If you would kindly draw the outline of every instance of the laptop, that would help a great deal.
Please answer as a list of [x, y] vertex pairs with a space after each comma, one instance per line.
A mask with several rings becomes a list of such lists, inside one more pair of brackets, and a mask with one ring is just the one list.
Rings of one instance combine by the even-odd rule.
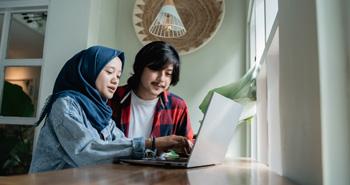
[[168, 167], [189, 168], [219, 164], [223, 162], [230, 142], [233, 136], [235, 128], [239, 121], [240, 116], [243, 109], [242, 105], [215, 92], [212, 97], [209, 105], [199, 130], [196, 140], [189, 158], [185, 160], [173, 160], [147, 159], [142, 159], [138, 160], [134, 159], [120, 159], [120, 162], [125, 163], [143, 165], [150, 165]]

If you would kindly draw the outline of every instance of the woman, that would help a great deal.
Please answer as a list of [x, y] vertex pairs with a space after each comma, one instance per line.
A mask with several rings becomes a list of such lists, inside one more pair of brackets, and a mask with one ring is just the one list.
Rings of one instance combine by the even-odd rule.
[[112, 162], [116, 158], [142, 158], [144, 155], [145, 148], [156, 148], [161, 151], [174, 147], [182, 147], [187, 146], [186, 138], [178, 136], [171, 136], [159, 138], [156, 142], [150, 138], [146, 139], [144, 137], [126, 138], [121, 130], [115, 127], [115, 123], [111, 118], [112, 112], [110, 108], [106, 103], [108, 99], [112, 98], [114, 93], [117, 88], [122, 70], [124, 60], [124, 56], [123, 52], [100, 46], [94, 46], [80, 52], [71, 58], [64, 66], [61, 70], [56, 80], [53, 92], [43, 110], [38, 123], [45, 117], [47, 117], [43, 126], [40, 132], [38, 142], [33, 155], [30, 172], [37, 172], [83, 166], [93, 164]]

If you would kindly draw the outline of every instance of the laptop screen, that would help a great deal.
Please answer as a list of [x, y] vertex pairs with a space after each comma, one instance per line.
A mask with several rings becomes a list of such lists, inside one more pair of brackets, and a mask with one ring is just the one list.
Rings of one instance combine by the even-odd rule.
[[230, 142], [233, 136], [235, 127], [239, 122], [239, 118], [243, 109], [242, 105], [236, 102], [217, 93], [214, 93], [210, 102], [209, 106], [205, 115], [202, 123], [192, 152], [189, 161], [189, 166], [191, 167], [205, 165], [222, 163], [224, 161], [226, 152], [228, 148]]

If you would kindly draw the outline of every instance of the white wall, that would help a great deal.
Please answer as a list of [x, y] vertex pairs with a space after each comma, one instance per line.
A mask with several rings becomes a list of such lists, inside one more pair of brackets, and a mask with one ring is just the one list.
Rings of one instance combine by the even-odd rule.
[[322, 184], [321, 123], [320, 106], [320, 87], [317, 40], [315, 0], [279, 0], [279, 24], [280, 46], [280, 109], [282, 157], [283, 174], [300, 184], [312, 184], [317, 185]]
[[90, 14], [90, 40], [89, 44], [91, 45], [95, 44], [99, 44], [114, 48], [119, 48], [118, 46], [117, 38], [120, 33], [123, 29], [119, 25], [119, 15], [120, 11], [118, 9], [120, 0], [94, 0], [92, 8], [93, 6], [92, 14]]
[[350, 15], [349, 13], [350, 5], [349, 1], [339, 1], [317, 0], [318, 29], [320, 65], [321, 106], [322, 114], [322, 124], [323, 164], [324, 170], [323, 174], [324, 184], [329, 185], [335, 184], [340, 185], [346, 185], [350, 184], [350, 147], [349, 143], [350, 139], [350, 106], [349, 97], [350, 93], [349, 88], [350, 77], [349, 72], [350, 60], [349, 56], [350, 52], [349, 41], [345, 38], [349, 38]]
[[280, 83], [279, 62], [280, 64], [279, 55], [279, 30], [277, 29], [274, 35], [272, 32], [273, 39], [271, 44], [268, 50], [266, 59], [267, 71], [267, 90], [268, 88], [267, 97], [267, 109], [268, 131], [268, 162], [271, 169], [279, 174], [283, 174], [282, 165], [282, 156], [281, 133], [280, 110]]
[[182, 81], [174, 88], [173, 87], [174, 92], [180, 95], [186, 99], [189, 105], [192, 123], [195, 129], [199, 126], [198, 121], [202, 119], [203, 114], [199, 111], [198, 107], [209, 89], [215, 88], [221, 86], [226, 85], [239, 79], [244, 74], [245, 66], [245, 33], [246, 29], [245, 18], [246, 11], [245, 4], [245, 0], [225, 0], [225, 16], [220, 28], [212, 40], [206, 45], [199, 50], [191, 54], [182, 57], [183, 61], [182, 72], [181, 77]]
[[268, 164], [268, 131], [268, 111], [268, 101], [267, 97], [268, 98], [267, 94], [269, 89], [267, 89], [267, 72], [268, 74], [266, 62], [265, 60], [261, 66], [260, 71], [257, 77], [257, 110], [257, 118], [256, 127], [257, 131], [256, 135], [257, 139], [257, 160], [262, 163], [267, 164]]

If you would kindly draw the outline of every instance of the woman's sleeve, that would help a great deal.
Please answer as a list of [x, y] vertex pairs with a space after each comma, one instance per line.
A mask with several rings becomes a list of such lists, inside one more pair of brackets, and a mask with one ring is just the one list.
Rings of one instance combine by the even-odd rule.
[[[81, 166], [89, 164], [94, 164], [107, 162], [111, 162], [115, 158], [142, 158], [144, 153], [145, 146], [144, 145], [144, 138], [136, 138], [132, 139], [126, 138], [122, 132], [112, 124], [109, 125], [111, 134], [113, 137], [109, 140], [104, 140], [99, 138], [96, 130], [85, 122], [83, 118], [79, 107], [74, 100], [68, 101], [64, 101], [61, 99], [57, 99], [53, 106], [52, 110], [50, 114], [55, 114], [51, 116], [57, 116], [61, 118], [57, 123], [53, 125], [56, 136], [64, 150], [70, 158], [77, 166]], [[56, 111], [54, 110], [61, 110], [62, 111]], [[62, 107], [67, 107], [63, 109]]]

